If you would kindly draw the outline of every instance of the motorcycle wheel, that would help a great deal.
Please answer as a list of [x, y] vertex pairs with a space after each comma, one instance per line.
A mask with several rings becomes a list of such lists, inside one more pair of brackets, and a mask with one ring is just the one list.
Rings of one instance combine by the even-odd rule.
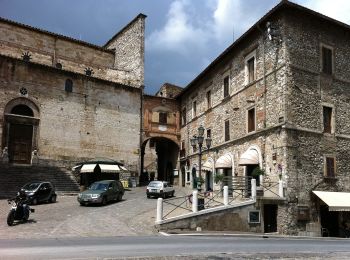
[[8, 226], [12, 226], [14, 222], [15, 217], [14, 215], [14, 211], [10, 211], [7, 217], [7, 222]]

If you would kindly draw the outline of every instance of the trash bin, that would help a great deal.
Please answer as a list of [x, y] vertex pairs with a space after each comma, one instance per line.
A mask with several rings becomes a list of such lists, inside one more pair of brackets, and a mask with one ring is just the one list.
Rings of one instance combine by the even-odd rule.
[[204, 208], [204, 198], [198, 198], [198, 211], [205, 209]]
[[128, 186], [134, 188], [137, 186], [136, 178], [132, 177], [130, 177], [129, 180]]

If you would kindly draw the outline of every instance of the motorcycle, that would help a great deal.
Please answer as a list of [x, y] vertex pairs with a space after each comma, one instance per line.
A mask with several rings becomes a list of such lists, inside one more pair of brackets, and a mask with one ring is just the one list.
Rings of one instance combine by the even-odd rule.
[[14, 224], [14, 221], [19, 221], [26, 222], [29, 218], [30, 213], [34, 213], [36, 211], [33, 209], [31, 209], [27, 203], [27, 199], [25, 193], [24, 195], [19, 192], [15, 198], [11, 199], [8, 200], [8, 204], [12, 204], [11, 209], [7, 217], [7, 223], [10, 227]]

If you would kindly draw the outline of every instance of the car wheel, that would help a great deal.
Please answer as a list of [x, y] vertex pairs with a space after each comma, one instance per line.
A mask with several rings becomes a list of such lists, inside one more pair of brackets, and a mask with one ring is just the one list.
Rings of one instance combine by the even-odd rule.
[[57, 198], [57, 196], [56, 195], [52, 195], [50, 199], [51, 204], [52, 203], [55, 203]]
[[35, 198], [33, 198], [31, 203], [32, 205], [36, 205], [38, 202], [39, 201]]
[[123, 194], [122, 196], [122, 194], [118, 194], [117, 201], [121, 201], [122, 199]]
[[171, 197], [175, 197], [174, 196], [175, 191], [172, 191], [171, 196]]
[[103, 197], [101, 204], [105, 206], [107, 204], [107, 200], [106, 197]]
[[166, 193], [163, 193], [162, 196], [163, 199], [167, 198], [166, 197]]
[[85, 206], [85, 203], [81, 202], [80, 201], [80, 206]]
[[148, 195], [147, 194], [147, 198], [150, 198], [152, 196]]

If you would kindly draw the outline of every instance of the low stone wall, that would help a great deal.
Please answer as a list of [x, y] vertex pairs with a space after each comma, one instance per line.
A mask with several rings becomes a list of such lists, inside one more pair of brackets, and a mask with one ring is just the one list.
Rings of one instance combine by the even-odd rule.
[[222, 207], [222, 209], [213, 211], [207, 210], [200, 211], [196, 213], [188, 214], [188, 217], [179, 217], [163, 221], [161, 224], [157, 224], [155, 228], [159, 231], [173, 232], [180, 231], [193, 231], [199, 228], [203, 231], [228, 231], [251, 232], [262, 232], [261, 223], [255, 224], [248, 223], [248, 213], [252, 210], [256, 210], [255, 204], [252, 204], [235, 207]]

